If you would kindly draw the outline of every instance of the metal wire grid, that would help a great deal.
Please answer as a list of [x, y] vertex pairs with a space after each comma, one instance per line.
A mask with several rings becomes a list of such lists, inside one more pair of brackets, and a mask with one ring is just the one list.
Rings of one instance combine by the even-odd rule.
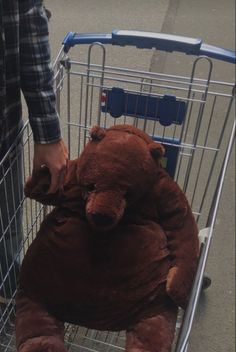
[[[2, 211], [0, 211], [0, 246], [5, 250], [6, 260], [6, 266], [0, 265], [0, 289], [1, 295], [8, 298], [4, 305], [0, 299], [0, 351], [10, 351], [14, 350], [14, 339], [15, 299], [19, 266], [25, 254], [27, 249], [38, 231], [44, 216], [44, 209], [42, 205], [24, 198], [23, 193], [23, 185], [27, 178], [31, 174], [32, 146], [33, 148], [32, 134], [28, 123], [26, 123], [14, 145], [2, 161], [0, 165], [0, 171], [1, 175], [0, 182], [0, 187], [4, 190], [1, 194], [6, 205], [7, 220]], [[21, 239], [20, 234], [25, 234]], [[19, 175], [23, 175], [22, 179]]]
[[124, 351], [125, 343], [125, 332], [104, 332], [93, 330], [88, 329], [76, 326], [68, 325], [66, 328], [66, 338], [68, 351], [73, 352], [83, 352], [87, 351], [98, 352], [117, 352]]
[[[215, 188], [225, 150], [233, 124], [235, 86], [226, 82], [216, 82], [211, 79], [213, 66], [212, 61], [205, 57], [199, 58], [193, 63], [193, 67], [189, 77], [169, 75], [105, 66], [105, 54], [102, 50], [103, 65], [91, 64], [92, 48], [90, 47], [88, 62], [80, 62], [64, 58], [59, 62], [56, 77], [56, 87], [58, 94], [58, 110], [61, 111], [61, 116], [65, 116], [68, 124], [68, 137], [71, 155], [76, 156], [82, 151], [89, 138], [88, 131], [92, 125], [97, 124], [104, 127], [108, 127], [112, 125], [125, 123], [133, 125], [145, 131], [152, 137], [168, 138], [168, 143], [179, 150], [179, 155], [175, 178], [187, 196], [200, 227], [204, 227], [207, 220], [207, 215]], [[110, 89], [114, 87], [122, 88], [127, 93], [136, 93], [138, 106], [138, 97], [163, 97], [163, 95], [175, 95], [178, 100], [186, 103], [187, 107], [185, 121], [182, 126], [174, 125], [167, 127], [162, 126], [156, 121], [151, 121], [145, 115], [143, 119], [129, 116], [124, 113], [120, 118], [114, 118], [108, 113], [101, 111], [101, 95], [103, 89]], [[204, 78], [195, 78], [200, 68], [205, 71]], [[178, 139], [182, 140], [180, 146], [171, 143]], [[63, 107], [59, 102], [63, 100]]]

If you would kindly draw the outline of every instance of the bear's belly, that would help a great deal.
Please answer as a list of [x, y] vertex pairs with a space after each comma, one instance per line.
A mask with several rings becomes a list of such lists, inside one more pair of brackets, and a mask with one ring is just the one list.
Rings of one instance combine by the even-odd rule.
[[91, 327], [110, 328], [120, 327], [121, 322], [128, 321], [140, 311], [147, 310], [154, 304], [158, 305], [157, 297], [162, 293], [168, 271], [170, 266], [165, 235], [158, 224], [151, 222], [145, 225], [136, 225], [118, 226], [112, 233], [104, 235], [93, 232], [84, 221], [78, 225], [78, 221], [72, 219], [62, 226], [53, 228], [53, 232], [40, 233], [31, 246], [23, 262], [20, 284], [26, 293], [46, 304], [49, 309], [61, 320]]

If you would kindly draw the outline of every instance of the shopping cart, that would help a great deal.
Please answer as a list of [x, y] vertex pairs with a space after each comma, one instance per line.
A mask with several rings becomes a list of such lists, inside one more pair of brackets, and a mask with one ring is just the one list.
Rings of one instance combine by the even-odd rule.
[[[186, 352], [191, 329], [204, 279], [204, 274], [226, 172], [234, 139], [235, 130], [234, 107], [235, 84], [214, 79], [218, 60], [228, 63], [235, 63], [235, 55], [233, 51], [207, 45], [198, 39], [162, 34], [122, 30], [117, 30], [110, 33], [86, 34], [69, 33], [65, 38], [55, 63], [55, 88], [57, 95], [57, 106], [71, 158], [80, 154], [88, 140], [90, 126], [99, 125], [105, 128], [115, 124], [131, 124], [147, 132], [154, 140], [163, 143], [166, 153], [162, 163], [171, 176], [177, 181], [186, 194], [200, 229], [201, 248], [198, 269], [188, 307], [185, 313], [181, 311], [177, 322], [175, 352]], [[11, 288], [12, 277], [17, 279], [17, 271], [15, 263], [20, 261], [36, 234], [47, 211], [45, 207], [31, 200], [18, 197], [19, 201], [13, 201], [13, 214], [8, 219], [8, 224], [4, 228], [0, 213], [1, 243], [6, 249], [7, 235], [16, 221], [17, 210], [23, 210], [22, 230], [24, 234], [24, 241], [18, 243], [18, 249], [11, 262], [7, 262], [7, 270], [3, 271], [0, 266], [0, 290], [5, 291], [10, 287], [11, 297], [4, 306], [0, 304], [0, 351], [15, 351], [14, 342], [14, 305], [15, 289]], [[67, 324], [65, 338], [69, 351], [117, 352], [125, 350], [125, 333], [97, 331]], [[13, 169], [21, 167], [23, 159], [23, 181], [31, 174], [32, 148], [33, 143], [31, 130], [27, 121], [16, 142], [20, 146], [14, 154], [12, 149], [0, 164], [0, 185], [14, 198], [14, 193], [7, 191], [6, 178], [10, 175], [11, 183], [10, 189], [14, 190]], [[188, 73], [177, 73], [150, 72], [149, 68], [142, 64], [136, 68], [137, 57], [146, 64], [145, 54], [149, 56], [152, 48], [171, 53], [170, 57], [181, 57], [182, 69], [188, 69]], [[120, 58], [123, 63], [123, 67], [118, 63]], [[170, 72], [173, 66], [170, 62]]]

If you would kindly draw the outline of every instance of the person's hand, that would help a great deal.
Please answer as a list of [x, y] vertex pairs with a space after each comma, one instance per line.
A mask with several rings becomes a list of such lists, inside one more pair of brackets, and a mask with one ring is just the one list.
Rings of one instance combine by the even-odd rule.
[[51, 184], [48, 193], [55, 193], [58, 189], [62, 187], [67, 168], [68, 155], [68, 151], [62, 138], [58, 142], [47, 144], [35, 144], [34, 147], [33, 169], [33, 173], [41, 168], [41, 167], [45, 166], [49, 169], [51, 176]]

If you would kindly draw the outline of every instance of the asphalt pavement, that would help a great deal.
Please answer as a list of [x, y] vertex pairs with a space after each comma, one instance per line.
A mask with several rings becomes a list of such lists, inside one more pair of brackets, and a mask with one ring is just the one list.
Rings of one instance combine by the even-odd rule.
[[[50, 21], [50, 39], [53, 59], [55, 58], [65, 35], [68, 31], [83, 32], [110, 32], [114, 29], [130, 29], [177, 34], [191, 37], [202, 38], [206, 43], [231, 49], [235, 49], [235, 5], [234, 0], [197, 0], [115, 0], [48, 0], [44, 3], [52, 13], [52, 17]], [[216, 229], [207, 266], [207, 272], [212, 280], [212, 285], [201, 298], [191, 337], [189, 348], [189, 352], [235, 352], [235, 196], [235, 183], [234, 152], [230, 160], [217, 219]], [[186, 68], [183, 61], [177, 59], [171, 62], [172, 56], [155, 51], [145, 52], [138, 57], [131, 51], [127, 61], [135, 67], [137, 62], [142, 60], [144, 68], [156, 72], [167, 72], [171, 70], [176, 71], [182, 74]], [[232, 65], [216, 63], [216, 79], [233, 82], [235, 78], [235, 72]], [[115, 65], [118, 58], [114, 57]]]

